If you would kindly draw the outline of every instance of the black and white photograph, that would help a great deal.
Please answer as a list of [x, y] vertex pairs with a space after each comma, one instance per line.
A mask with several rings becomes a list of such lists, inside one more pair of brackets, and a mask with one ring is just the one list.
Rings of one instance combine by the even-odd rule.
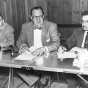
[[0, 88], [88, 88], [88, 0], [0, 0]]

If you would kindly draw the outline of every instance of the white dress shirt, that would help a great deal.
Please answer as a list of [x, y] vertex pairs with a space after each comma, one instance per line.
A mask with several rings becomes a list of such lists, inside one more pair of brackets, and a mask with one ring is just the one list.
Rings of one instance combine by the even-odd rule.
[[34, 31], [34, 45], [35, 49], [42, 47], [42, 39], [41, 38], [42, 30], [37, 29], [35, 30]]

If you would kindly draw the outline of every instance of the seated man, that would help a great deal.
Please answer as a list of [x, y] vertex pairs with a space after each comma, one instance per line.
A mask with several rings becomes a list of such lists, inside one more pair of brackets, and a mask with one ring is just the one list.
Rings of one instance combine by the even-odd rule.
[[87, 34], [88, 30], [88, 21], [87, 23], [88, 19], [88, 11], [84, 11], [82, 14], [82, 28], [76, 30], [76, 28], [70, 38], [68, 39], [66, 43], [68, 47], [68, 49], [71, 49], [73, 47], [88, 48], [88, 38]]
[[10, 25], [6, 23], [1, 15], [0, 16], [0, 46], [2, 50], [7, 48], [12, 45], [13, 47], [14, 45], [14, 30]]
[[[88, 56], [87, 54], [86, 56], [86, 52], [88, 55], [88, 11], [84, 11], [82, 14], [82, 28], [79, 29], [74, 31], [72, 35], [67, 41], [66, 43], [68, 47], [68, 49], [72, 49], [74, 51], [78, 52], [81, 58], [80, 59], [88, 58], [88, 57], [84, 57], [87, 56]], [[88, 87], [87, 83], [86, 85], [82, 84], [83, 88], [85, 87], [86, 88]], [[75, 65], [79, 65], [78, 64], [75, 60], [74, 64], [74, 66], [76, 62], [77, 64]], [[87, 50], [85, 51], [81, 53], [79, 53], [83, 50]], [[88, 81], [88, 77], [86, 77], [87, 79]], [[84, 52], [84, 56], [83, 54]], [[82, 55], [83, 55], [83, 56], [82, 57]]]
[[[0, 13], [0, 51], [4, 51], [2, 50], [7, 50], [10, 46], [14, 46], [14, 28], [13, 30], [12, 26], [5, 22], [3, 17]], [[6, 85], [8, 81], [8, 71], [1, 68], [0, 69], [0, 87], [3, 88], [7, 88], [7, 85]], [[0, 54], [2, 57], [1, 52], [0, 53]], [[0, 58], [1, 58], [1, 57], [0, 56]], [[1, 69], [2, 69], [2, 70], [1, 71]]]
[[[82, 18], [81, 19], [82, 19], [82, 28], [76, 29], [74, 30], [73, 34], [68, 38], [66, 42], [67, 50], [70, 50], [70, 52], [74, 52], [77, 55], [77, 57], [79, 57], [79, 55], [87, 56], [86, 53], [88, 54], [88, 11], [85, 11], [82, 13]], [[63, 52], [66, 51], [66, 48], [64, 46], [63, 49], [61, 49], [62, 51], [61, 52]], [[77, 63], [77, 60], [75, 59], [76, 62], [73, 62], [73, 65], [75, 65], [75, 64], [78, 65], [79, 63]], [[85, 57], [80, 56], [82, 58], [84, 59]], [[82, 54], [84, 53], [85, 55]], [[81, 51], [82, 53], [80, 53]], [[86, 53], [84, 53], [85, 51]], [[69, 82], [71, 82], [70, 80]], [[68, 79], [68, 76], [67, 79]], [[71, 84], [71, 83], [68, 83]], [[83, 52], [82, 51], [83, 51]], [[62, 56], [63, 56], [63, 55]], [[73, 88], [73, 87], [72, 87]], [[74, 88], [75, 88], [75, 87]]]
[[59, 40], [60, 41], [58, 32], [57, 31], [57, 25], [54, 23], [48, 21], [44, 19], [44, 12], [42, 8], [40, 7], [35, 7], [31, 9], [31, 19], [32, 21], [28, 23], [22, 25], [22, 31], [20, 35], [18, 42], [17, 40], [17, 45], [21, 53], [21, 51], [24, 51], [24, 47], [25, 45], [25, 49], [34, 47], [35, 49], [33, 53], [35, 55], [42, 55], [44, 51], [48, 51], [49, 52], [57, 50], [60, 44]]
[[88, 47], [88, 22], [87, 24], [88, 16], [88, 11], [84, 11], [82, 14], [82, 28], [76, 29], [74, 30], [72, 35], [68, 38], [65, 45], [68, 47], [65, 48], [64, 46], [63, 49], [64, 50], [66, 51], [66, 49], [69, 50], [77, 51], [77, 52], [81, 50], [82, 49], [87, 49]]
[[44, 12], [42, 8], [40, 7], [35, 7], [33, 8], [32, 8], [30, 12], [32, 13], [30, 13], [31, 15], [31, 22], [23, 24], [22, 26], [22, 30], [20, 34], [19, 38], [17, 42], [17, 45], [19, 49], [19, 53], [22, 53], [26, 51], [26, 50], [30, 51], [33, 55], [40, 56], [41, 56], [46, 52], [58, 51], [57, 50], [60, 44], [59, 40], [60, 41], [58, 32], [57, 31], [57, 25], [55, 23], [51, 22], [48, 21], [44, 19]]

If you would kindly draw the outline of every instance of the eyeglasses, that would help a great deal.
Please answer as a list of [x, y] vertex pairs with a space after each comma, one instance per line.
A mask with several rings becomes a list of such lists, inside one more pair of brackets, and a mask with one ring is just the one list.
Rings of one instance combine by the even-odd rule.
[[39, 15], [41, 16], [32, 16], [32, 19], [37, 18], [43, 18], [43, 15]]

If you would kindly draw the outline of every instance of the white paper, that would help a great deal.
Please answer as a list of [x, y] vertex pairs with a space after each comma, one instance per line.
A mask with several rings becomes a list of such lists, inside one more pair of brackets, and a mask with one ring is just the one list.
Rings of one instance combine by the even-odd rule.
[[69, 51], [70, 52], [66, 52], [58, 53], [58, 58], [75, 58], [76, 56], [77, 55], [73, 52]]
[[[88, 50], [83, 48], [80, 48], [78, 52], [78, 59], [74, 59], [73, 64], [73, 66], [79, 67], [81, 72], [83, 72], [88, 71]], [[86, 68], [87, 66], [87, 70]]]
[[44, 61], [44, 60], [43, 56], [39, 57], [36, 57], [35, 62], [36, 65], [43, 65]]
[[15, 60], [28, 60], [32, 61], [36, 56], [33, 55], [29, 52], [27, 51], [23, 53], [15, 58]]

